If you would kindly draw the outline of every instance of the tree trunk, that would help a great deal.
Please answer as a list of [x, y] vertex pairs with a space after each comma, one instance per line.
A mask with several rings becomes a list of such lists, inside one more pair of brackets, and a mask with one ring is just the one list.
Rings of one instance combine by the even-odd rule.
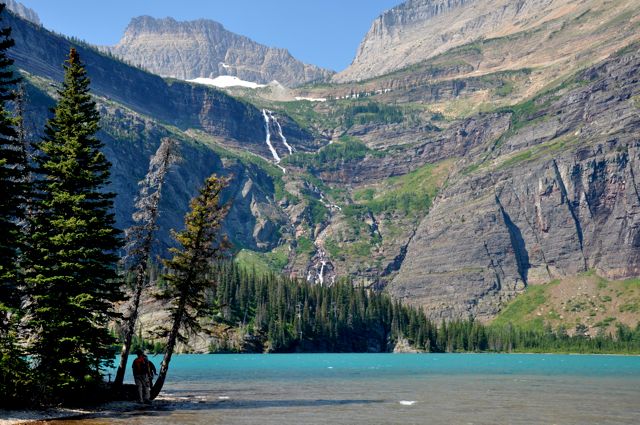
[[146, 278], [147, 261], [138, 264], [136, 279], [136, 289], [130, 314], [125, 330], [123, 346], [122, 347], [120, 361], [114, 382], [114, 387], [120, 387], [123, 383], [130, 351], [131, 347], [132, 338], [135, 331], [135, 327], [137, 320], [140, 301]]
[[165, 381], [169, 366], [170, 361], [175, 347], [185, 308], [185, 295], [181, 296], [181, 297], [179, 306], [174, 317], [174, 321], [171, 332], [169, 336], [164, 356], [160, 368], [159, 373], [150, 395], [151, 400], [155, 399], [161, 391]]
[[[165, 178], [170, 166], [175, 159], [173, 152], [175, 143], [172, 139], [164, 138], [155, 154], [151, 159], [148, 172], [144, 181], [145, 186], [141, 189], [140, 198], [136, 204], [141, 215], [137, 218], [133, 215], [134, 220], [142, 222], [140, 226], [133, 228], [134, 241], [139, 241], [140, 245], [133, 244], [136, 261], [135, 267], [136, 271], [136, 284], [134, 296], [126, 326], [120, 361], [114, 382], [114, 387], [121, 387], [123, 383], [135, 327], [137, 321], [141, 297], [147, 278], [147, 270], [153, 243], [153, 236], [157, 225], [160, 197]], [[156, 188], [156, 192], [148, 193], [152, 188]]]

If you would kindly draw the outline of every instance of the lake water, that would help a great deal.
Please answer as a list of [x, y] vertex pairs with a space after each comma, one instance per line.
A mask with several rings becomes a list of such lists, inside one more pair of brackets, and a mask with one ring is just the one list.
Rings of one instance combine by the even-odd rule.
[[[463, 354], [291, 354], [287, 355], [183, 355], [174, 357], [164, 391], [165, 401], [158, 401], [152, 409], [128, 412], [106, 413], [94, 418], [51, 422], [56, 425], [149, 424], [370, 424], [640, 424], [640, 357], [613, 356]], [[160, 357], [151, 359], [159, 366]]]

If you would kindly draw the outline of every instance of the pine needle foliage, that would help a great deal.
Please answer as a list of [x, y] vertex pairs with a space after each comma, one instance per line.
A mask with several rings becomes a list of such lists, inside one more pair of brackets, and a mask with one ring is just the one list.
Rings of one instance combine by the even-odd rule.
[[160, 297], [170, 303], [169, 309], [171, 326], [168, 330], [167, 346], [157, 379], [151, 394], [154, 399], [161, 390], [167, 375], [169, 364], [177, 342], [186, 342], [188, 333], [194, 333], [201, 330], [199, 319], [206, 316], [209, 311], [209, 306], [204, 295], [206, 290], [216, 284], [212, 279], [211, 268], [214, 261], [223, 257], [228, 248], [228, 243], [221, 233], [221, 227], [229, 209], [229, 205], [221, 205], [221, 193], [229, 181], [214, 175], [206, 180], [198, 195], [191, 201], [190, 209], [185, 218], [185, 229], [173, 235], [180, 246], [171, 250], [172, 258], [163, 262], [169, 272], [164, 276], [168, 287]]
[[113, 359], [112, 345], [114, 341], [107, 328], [108, 323], [115, 315], [113, 309], [114, 303], [122, 298], [116, 267], [121, 240], [112, 211], [114, 194], [104, 191], [110, 176], [110, 164], [101, 150], [104, 144], [95, 136], [99, 128], [99, 114], [89, 92], [89, 78], [76, 50], [72, 48], [64, 66], [65, 74], [57, 105], [52, 109], [53, 117], [47, 121], [44, 139], [36, 144], [35, 169], [33, 212], [30, 216], [30, 234], [28, 252], [27, 287], [30, 297], [28, 311], [32, 342], [30, 352], [36, 363], [35, 370], [44, 395], [65, 400], [101, 382], [101, 369]]
[[[7, 56], [7, 51], [14, 45], [10, 27], [0, 28], [0, 395], [0, 407], [15, 407], [22, 404], [30, 390], [31, 375], [22, 348], [19, 334], [20, 308], [22, 297], [22, 286], [20, 268], [20, 257], [24, 241], [23, 222], [25, 214], [28, 190], [28, 172], [25, 146], [19, 132], [21, 115], [15, 116], [9, 108], [10, 103], [16, 100], [15, 87], [19, 79], [13, 69], [13, 60]], [[5, 13], [5, 4], [0, 4], [0, 17]]]
[[[19, 79], [13, 71], [13, 60], [7, 56], [7, 50], [14, 45], [10, 27], [0, 29], [0, 315], [6, 319], [9, 309], [14, 309], [19, 305], [17, 260], [22, 242], [22, 233], [20, 222], [24, 217], [25, 203], [27, 190], [26, 181], [26, 157], [23, 144], [16, 130], [18, 120], [8, 108], [8, 104], [15, 99], [15, 86]], [[0, 333], [6, 320], [0, 318]], [[0, 3], [0, 16], [4, 11], [5, 5]]]

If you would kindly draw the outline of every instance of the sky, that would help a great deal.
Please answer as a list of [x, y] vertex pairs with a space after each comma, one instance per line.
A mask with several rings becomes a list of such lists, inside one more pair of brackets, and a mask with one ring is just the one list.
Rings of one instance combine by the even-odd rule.
[[402, 2], [401, 0], [155, 0], [19, 0], [24, 5], [36, 11], [46, 28], [99, 45], [112, 45], [117, 43], [132, 17], [148, 15], [158, 18], [170, 16], [178, 20], [189, 20], [205, 18], [220, 22], [230, 31], [247, 36], [260, 43], [273, 47], [287, 48], [296, 58], [308, 63], [339, 71], [345, 69], [352, 61], [360, 42], [370, 27], [373, 20], [384, 11]]

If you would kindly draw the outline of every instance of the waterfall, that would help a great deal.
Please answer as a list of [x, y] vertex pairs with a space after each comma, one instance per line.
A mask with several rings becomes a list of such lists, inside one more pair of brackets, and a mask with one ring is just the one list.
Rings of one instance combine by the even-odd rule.
[[326, 260], [322, 259], [321, 262], [321, 266], [318, 277], [318, 281], [321, 287], [322, 285], [323, 287], [324, 279], [324, 270], [327, 263]]
[[271, 152], [274, 159], [277, 164], [281, 161], [281, 159], [273, 146], [271, 141], [270, 122], [270, 118], [267, 110], [263, 109], [262, 112], [265, 123], [266, 135], [266, 143], [268, 147]]
[[271, 112], [269, 114], [275, 123], [278, 131], [278, 135], [289, 152], [289, 154], [293, 154], [293, 150], [292, 148], [287, 142], [287, 140], [283, 133], [282, 128], [277, 119], [273, 116]]

